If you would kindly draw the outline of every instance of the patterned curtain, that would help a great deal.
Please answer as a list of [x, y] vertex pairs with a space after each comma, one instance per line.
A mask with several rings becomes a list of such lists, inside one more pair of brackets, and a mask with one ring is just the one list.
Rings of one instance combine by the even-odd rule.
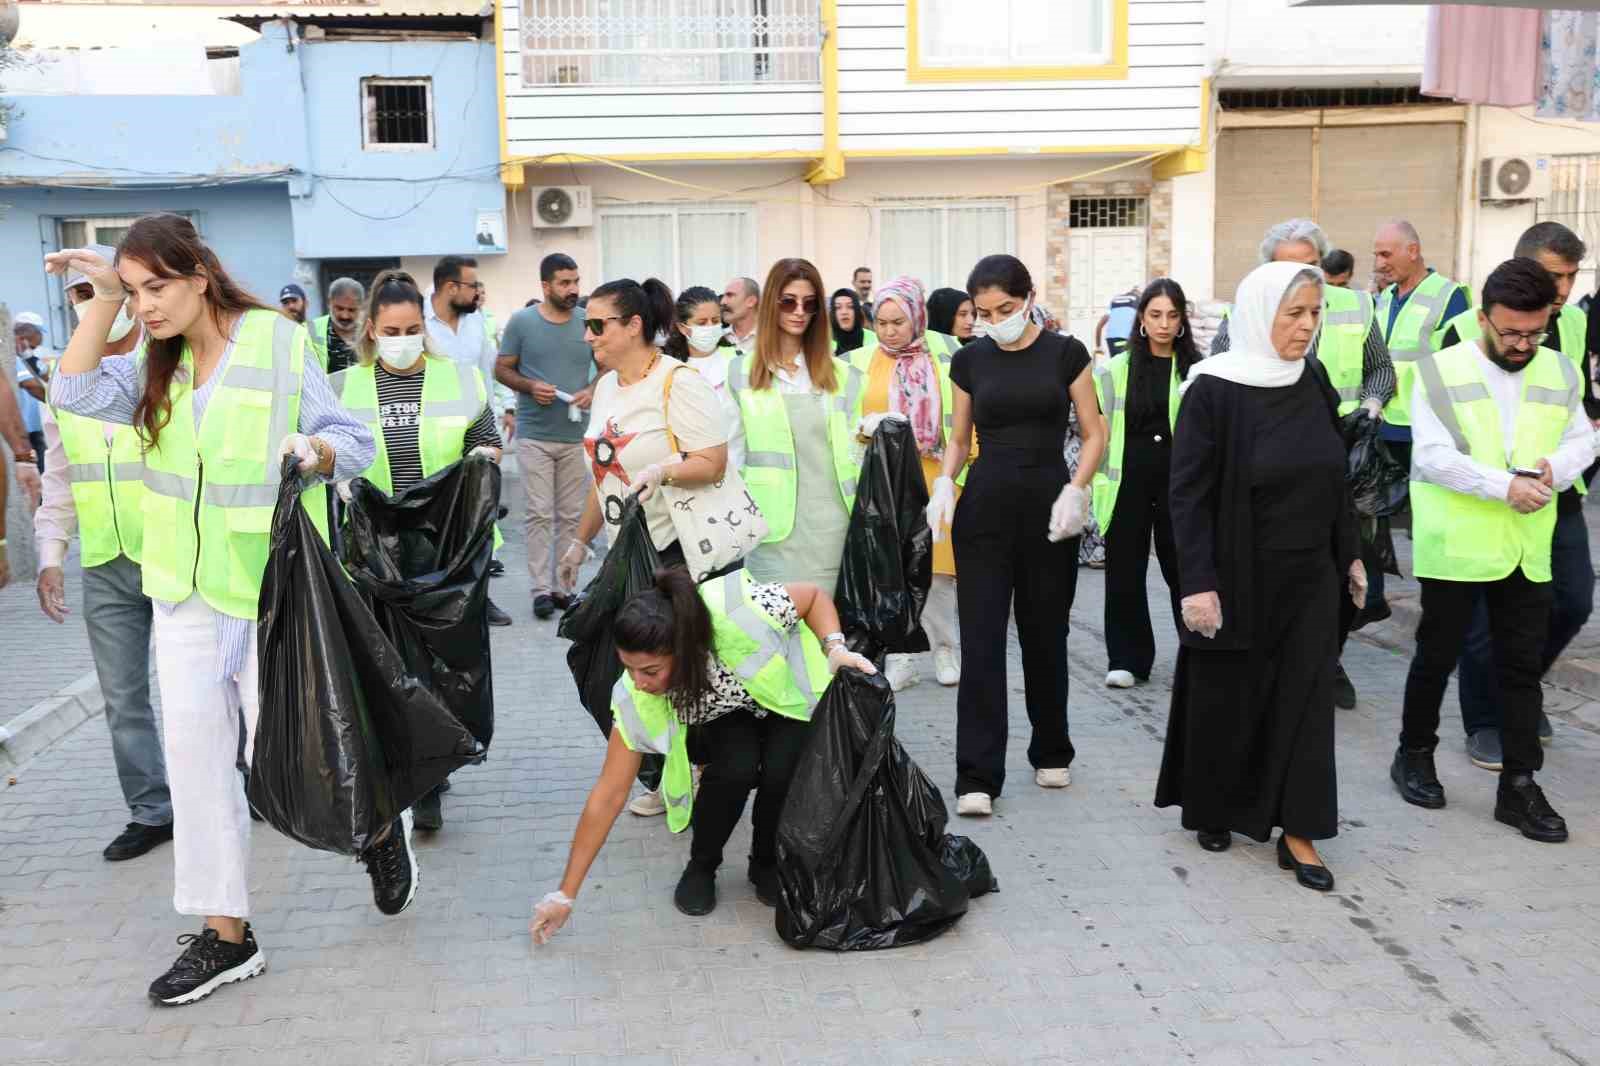
[[1542, 117], [1600, 121], [1600, 51], [1600, 14], [1593, 11], [1549, 11], [1544, 14], [1540, 44], [1539, 96], [1536, 105], [1536, 114]]

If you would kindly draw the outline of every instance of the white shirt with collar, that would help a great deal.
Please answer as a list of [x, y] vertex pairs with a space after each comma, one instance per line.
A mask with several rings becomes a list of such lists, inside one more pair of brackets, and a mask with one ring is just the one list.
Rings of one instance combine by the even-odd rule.
[[477, 366], [484, 377], [485, 387], [492, 392], [495, 384], [494, 370], [497, 353], [496, 346], [490, 343], [482, 313], [477, 311], [460, 315], [454, 329], [438, 316], [430, 296], [424, 303], [425, 327], [434, 350], [454, 362]]
[[[1504, 502], [1514, 476], [1504, 466], [1490, 467], [1460, 452], [1420, 388], [1414, 390], [1411, 404], [1414, 477], [1465, 494]], [[1558, 449], [1546, 458], [1550, 462], [1556, 492], [1568, 489], [1596, 458], [1596, 435], [1580, 403], [1563, 433]], [[1524, 383], [1523, 372], [1509, 373], [1488, 359], [1480, 345], [1474, 345], [1483, 379], [1501, 415], [1502, 438], [1509, 445], [1516, 440], [1516, 426]]]

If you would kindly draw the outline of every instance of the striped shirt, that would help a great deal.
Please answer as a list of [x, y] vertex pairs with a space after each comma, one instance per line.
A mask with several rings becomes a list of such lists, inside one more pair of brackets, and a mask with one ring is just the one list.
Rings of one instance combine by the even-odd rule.
[[[383, 435], [393, 493], [398, 496], [424, 477], [420, 451], [419, 436], [424, 376], [421, 372], [405, 375], [392, 374], [379, 362], [374, 365], [378, 401], [378, 425]], [[503, 445], [491, 410], [487, 403], [467, 430], [463, 444], [463, 456], [479, 445], [500, 449]]]

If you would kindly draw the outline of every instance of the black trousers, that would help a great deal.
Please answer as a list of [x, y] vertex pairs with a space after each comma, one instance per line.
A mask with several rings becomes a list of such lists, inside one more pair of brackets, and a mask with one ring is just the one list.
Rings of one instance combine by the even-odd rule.
[[1553, 597], [1551, 582], [1530, 582], [1519, 569], [1495, 582], [1460, 582], [1420, 578], [1422, 614], [1417, 631], [1415, 652], [1408, 674], [1404, 698], [1401, 743], [1408, 747], [1436, 748], [1442, 701], [1450, 675], [1463, 649], [1476, 602], [1481, 595], [1488, 608], [1492, 656], [1501, 713], [1503, 764], [1506, 771], [1536, 771], [1542, 767], [1543, 751], [1536, 731], [1542, 706], [1541, 655], [1545, 643]]
[[690, 760], [705, 764], [693, 811], [691, 860], [715, 870], [723, 860], [723, 849], [741, 819], [749, 793], [755, 789], [751, 862], [759, 864], [774, 863], [776, 833], [791, 780], [809, 735], [809, 723], [770, 714], [760, 718], [748, 711], [734, 711], [704, 724], [695, 725], [690, 732]]
[[957, 594], [963, 664], [957, 699], [957, 793], [982, 792], [997, 797], [1003, 789], [1008, 730], [1008, 685], [1006, 663], [1009, 617], [1014, 606], [1023, 666], [1025, 701], [1033, 732], [1027, 755], [1034, 768], [1068, 767], [1076, 755], [1067, 730], [1068, 677], [1066, 647], [1069, 615], [1075, 592], [1079, 537], [1052, 544], [1047, 539], [1050, 508], [1069, 478], [1061, 453], [989, 450], [974, 464], [956, 511], [951, 535], [958, 573]]
[[1147, 594], [1146, 579], [1152, 539], [1160, 571], [1167, 585], [1175, 626], [1180, 616], [1176, 549], [1168, 510], [1170, 453], [1165, 443], [1137, 442], [1130, 438], [1124, 448], [1123, 479], [1118, 494], [1113, 518], [1104, 532], [1106, 549], [1105, 574], [1104, 632], [1110, 670], [1127, 670], [1141, 680], [1148, 679], [1155, 661], [1156, 649]]

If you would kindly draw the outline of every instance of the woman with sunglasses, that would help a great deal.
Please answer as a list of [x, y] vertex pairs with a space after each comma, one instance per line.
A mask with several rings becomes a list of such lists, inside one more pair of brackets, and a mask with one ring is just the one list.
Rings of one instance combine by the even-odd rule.
[[835, 588], [860, 465], [859, 447], [855, 439], [865, 382], [864, 374], [833, 355], [828, 317], [822, 306], [822, 277], [807, 259], [787, 258], [774, 263], [762, 291], [754, 351], [736, 359], [730, 368], [727, 388], [739, 405], [744, 481], [767, 521], [769, 534], [744, 560], [754, 577], [761, 582], [800, 581]]
[[[590, 461], [595, 490], [588, 494], [574, 541], [565, 548], [558, 562], [557, 585], [574, 588], [580, 566], [594, 554], [590, 546], [604, 524], [615, 538], [628, 495], [637, 494], [663, 568], [686, 563], [664, 493], [656, 491], [662, 484], [689, 487], [713, 484], [722, 478], [727, 458], [728, 424], [711, 383], [654, 345], [656, 334], [673, 323], [658, 321], [657, 303], [646, 287], [629, 278], [605, 283], [590, 293], [586, 309], [587, 339], [601, 374], [595, 381], [589, 422], [583, 442]], [[667, 809], [659, 791], [661, 764], [659, 757], [647, 758], [638, 778], [648, 791], [630, 804], [629, 810], [642, 817], [664, 814]], [[605, 733], [611, 732], [609, 708], [591, 708]]]

